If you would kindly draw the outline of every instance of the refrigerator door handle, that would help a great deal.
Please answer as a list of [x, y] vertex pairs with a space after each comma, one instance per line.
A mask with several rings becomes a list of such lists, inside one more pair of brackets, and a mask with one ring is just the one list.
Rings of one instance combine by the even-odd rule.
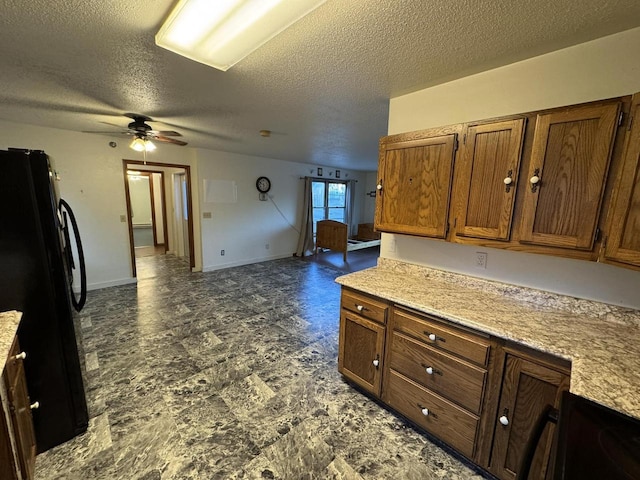
[[[69, 237], [69, 221], [73, 231], [78, 254], [79, 268], [79, 272], [81, 285], [79, 298], [77, 299], [72, 287], [73, 277], [71, 274], [70, 279], [71, 298], [74, 308], [80, 313], [86, 301], [87, 292], [85, 259], [81, 240], [76, 219], [72, 209], [64, 199], [59, 199], [59, 208], [62, 212], [63, 207], [65, 211], [63, 215], [65, 220], [64, 229], [65, 240], [67, 243], [64, 250], [69, 249], [67, 254], [70, 268], [75, 268], [75, 264], [71, 250], [71, 246], [68, 241]], [[67, 220], [68, 213], [68, 222]]]

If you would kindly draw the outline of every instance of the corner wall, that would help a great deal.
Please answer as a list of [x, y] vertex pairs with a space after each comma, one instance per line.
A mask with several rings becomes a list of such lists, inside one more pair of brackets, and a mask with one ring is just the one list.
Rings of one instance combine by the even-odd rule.
[[[640, 91], [640, 27], [620, 33], [419, 91], [391, 99], [388, 132], [392, 134], [457, 123], [621, 96]], [[457, 244], [401, 235], [383, 234], [381, 256], [474, 276], [640, 309], [640, 272], [597, 263]], [[479, 269], [474, 266], [474, 255], [476, 251], [488, 252], [487, 269]]]

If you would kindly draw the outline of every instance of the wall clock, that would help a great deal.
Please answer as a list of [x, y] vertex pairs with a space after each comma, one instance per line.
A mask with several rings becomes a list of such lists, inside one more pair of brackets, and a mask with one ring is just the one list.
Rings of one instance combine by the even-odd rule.
[[257, 190], [261, 193], [266, 193], [270, 190], [271, 186], [271, 182], [270, 181], [267, 177], [263, 176], [262, 176], [258, 178], [256, 182], [256, 186]]

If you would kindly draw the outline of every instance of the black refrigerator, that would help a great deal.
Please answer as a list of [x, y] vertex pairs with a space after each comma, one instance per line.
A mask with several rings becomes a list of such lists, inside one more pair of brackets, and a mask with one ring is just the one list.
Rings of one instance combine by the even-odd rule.
[[[30, 400], [39, 403], [39, 408], [32, 411], [38, 452], [42, 452], [62, 443], [85, 431], [89, 422], [74, 324], [75, 311], [82, 308], [86, 295], [86, 279], [80, 239], [71, 210], [64, 200], [58, 200], [56, 188], [56, 175], [45, 152], [14, 149], [0, 152], [0, 311], [17, 310], [24, 313], [17, 333], [21, 348], [27, 355], [24, 363]], [[74, 269], [80, 272], [82, 290], [79, 297], [72, 289]]]

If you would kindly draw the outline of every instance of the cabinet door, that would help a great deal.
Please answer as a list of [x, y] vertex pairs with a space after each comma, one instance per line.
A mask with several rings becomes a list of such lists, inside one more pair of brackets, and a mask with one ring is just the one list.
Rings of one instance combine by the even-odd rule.
[[20, 353], [20, 347], [16, 337], [11, 348], [8, 360], [4, 372], [3, 377], [7, 392], [11, 415], [11, 422], [15, 438], [18, 458], [23, 479], [29, 479], [33, 478], [35, 464], [36, 446], [34, 430], [29, 397], [27, 389], [23, 360], [15, 357]]
[[627, 140], [623, 166], [617, 185], [615, 199], [610, 212], [608, 224], [608, 237], [605, 250], [605, 257], [611, 259], [630, 264], [640, 266], [640, 94], [635, 94], [631, 112], [634, 120], [631, 130], [627, 134]]
[[618, 118], [620, 103], [608, 104], [573, 108], [561, 112], [538, 115], [532, 147], [531, 160], [528, 173], [529, 184], [524, 193], [523, 213], [520, 242], [590, 251], [593, 246]]
[[378, 396], [381, 390], [382, 367], [385, 331], [384, 326], [343, 310], [341, 314], [339, 347], [338, 368], [343, 375], [364, 389]]
[[[489, 469], [502, 480], [515, 480], [527, 441], [539, 417], [548, 404], [558, 408], [562, 392], [568, 388], [569, 380], [566, 375], [520, 357], [510, 354], [506, 356], [506, 361], [493, 446], [493, 451]], [[529, 476], [530, 480], [541, 480], [545, 478], [549, 459], [554, 427], [547, 424], [535, 454]]]
[[379, 163], [379, 185], [376, 209], [376, 229], [383, 231], [409, 234], [441, 238], [445, 238], [448, 230], [448, 216], [456, 138], [454, 134], [389, 144], [381, 148]]
[[463, 196], [458, 210], [456, 234], [470, 237], [503, 240], [509, 240], [514, 207], [517, 181], [521, 157], [524, 123], [524, 118], [500, 122], [470, 126], [467, 130], [461, 157], [460, 174]]
[[9, 427], [6, 420], [3, 405], [0, 405], [0, 479], [15, 480], [17, 479], [17, 469], [10, 440]]

